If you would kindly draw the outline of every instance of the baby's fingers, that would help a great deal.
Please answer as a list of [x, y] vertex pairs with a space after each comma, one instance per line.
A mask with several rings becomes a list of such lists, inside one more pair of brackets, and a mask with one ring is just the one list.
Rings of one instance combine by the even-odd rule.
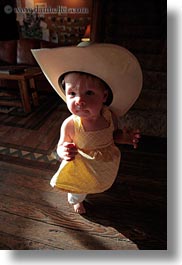
[[67, 161], [70, 161], [74, 159], [77, 153], [76, 151], [66, 150], [65, 150], [63, 154], [63, 159]]
[[138, 130], [136, 130], [134, 134], [133, 141], [132, 140], [134, 149], [136, 149], [138, 146], [139, 141], [141, 137], [140, 131]]
[[139, 129], [133, 131], [133, 135], [137, 138], [141, 138], [141, 134]]
[[74, 143], [70, 143], [66, 142], [63, 144], [64, 149], [64, 153], [63, 157], [66, 161], [70, 161], [74, 159], [77, 153], [77, 149]]

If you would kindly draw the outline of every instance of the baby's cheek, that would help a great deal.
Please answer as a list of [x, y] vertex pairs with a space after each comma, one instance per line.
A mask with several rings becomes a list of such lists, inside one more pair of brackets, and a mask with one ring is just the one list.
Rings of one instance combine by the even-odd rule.
[[72, 102], [67, 102], [67, 106], [70, 112], [73, 113], [75, 110], [74, 103]]

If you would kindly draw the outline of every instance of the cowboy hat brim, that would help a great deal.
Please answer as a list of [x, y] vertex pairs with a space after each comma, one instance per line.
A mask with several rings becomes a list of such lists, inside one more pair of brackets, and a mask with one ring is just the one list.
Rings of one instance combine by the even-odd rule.
[[142, 86], [142, 72], [139, 64], [135, 56], [126, 49], [120, 46], [112, 44], [94, 44], [84, 47], [73, 46], [69, 47], [63, 47], [48, 49], [31, 50], [40, 67], [52, 86], [62, 99], [66, 101], [65, 93], [59, 82], [60, 76], [64, 75], [65, 73], [73, 71], [89, 73], [102, 79], [111, 88], [113, 95], [113, 99], [110, 105], [110, 107], [116, 115], [121, 116], [125, 114], [132, 106], [140, 94]]

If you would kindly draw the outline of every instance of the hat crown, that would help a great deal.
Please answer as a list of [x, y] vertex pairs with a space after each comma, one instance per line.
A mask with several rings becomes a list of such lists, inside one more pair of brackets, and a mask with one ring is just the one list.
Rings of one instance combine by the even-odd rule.
[[101, 44], [93, 44], [84, 47], [80, 46], [55, 48], [51, 49], [46, 49], [32, 50], [34, 56], [41, 68], [47, 78], [55, 90], [65, 102], [65, 94], [59, 83], [59, 78], [66, 73], [75, 71], [78, 72], [83, 72], [91, 74], [101, 79], [111, 88], [113, 95], [113, 100], [110, 107], [116, 114], [120, 116], [125, 114], [134, 103], [139, 96], [142, 86], [142, 72], [138, 61], [134, 55], [126, 49], [120, 46], [113, 44], [99, 43]]

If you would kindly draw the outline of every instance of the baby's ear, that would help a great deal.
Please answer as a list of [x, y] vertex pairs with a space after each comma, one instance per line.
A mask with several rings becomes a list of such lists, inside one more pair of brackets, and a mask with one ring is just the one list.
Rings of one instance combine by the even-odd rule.
[[108, 90], [106, 89], [105, 88], [104, 93], [103, 103], [106, 103], [108, 96]]

